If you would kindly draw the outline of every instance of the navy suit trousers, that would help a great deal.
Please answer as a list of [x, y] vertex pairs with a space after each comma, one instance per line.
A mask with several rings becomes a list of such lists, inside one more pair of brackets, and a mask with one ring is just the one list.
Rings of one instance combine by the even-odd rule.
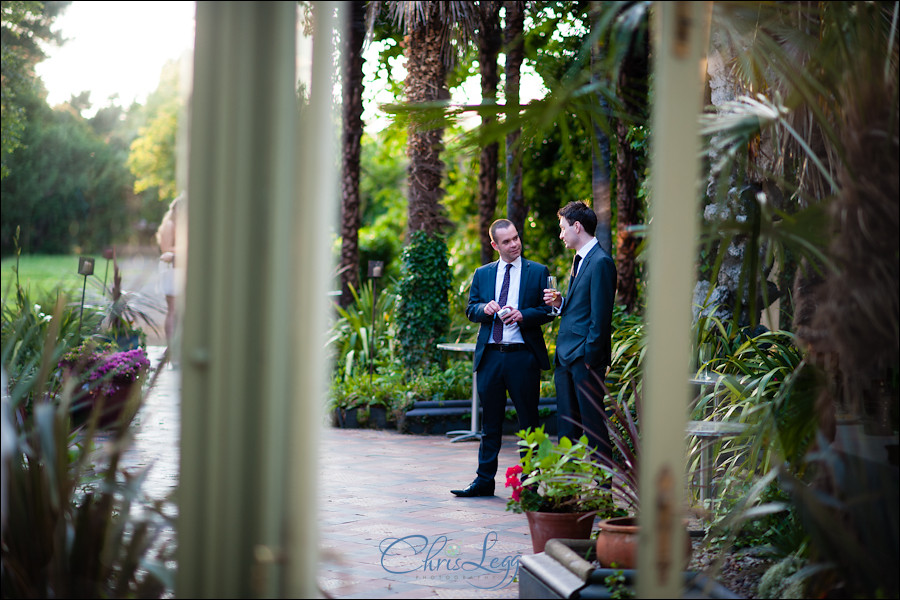
[[484, 352], [477, 374], [477, 388], [483, 413], [482, 420], [482, 436], [479, 449], [479, 462], [476, 481], [493, 483], [498, 469], [498, 457], [501, 445], [508, 392], [517, 413], [519, 428], [524, 429], [529, 427], [536, 428], [539, 424], [538, 406], [540, 395], [540, 368], [534, 355], [527, 349], [505, 353], [487, 347]]
[[557, 361], [555, 369], [555, 382], [557, 397], [558, 425], [558, 435], [576, 441], [583, 433], [587, 436], [589, 445], [607, 456], [611, 456], [611, 446], [606, 424], [601, 413], [603, 393], [598, 380], [593, 371], [588, 370], [583, 360], [578, 359], [568, 366], [563, 366]]

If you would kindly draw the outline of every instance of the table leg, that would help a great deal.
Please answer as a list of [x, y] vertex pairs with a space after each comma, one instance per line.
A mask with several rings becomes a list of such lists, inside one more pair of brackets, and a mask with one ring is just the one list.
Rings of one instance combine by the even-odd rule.
[[477, 372], [473, 370], [472, 387], [472, 403], [471, 428], [469, 431], [459, 430], [447, 432], [447, 436], [457, 436], [452, 441], [453, 443], [461, 441], [474, 440], [481, 440], [482, 434], [478, 422], [479, 406], [479, 402], [477, 390]]

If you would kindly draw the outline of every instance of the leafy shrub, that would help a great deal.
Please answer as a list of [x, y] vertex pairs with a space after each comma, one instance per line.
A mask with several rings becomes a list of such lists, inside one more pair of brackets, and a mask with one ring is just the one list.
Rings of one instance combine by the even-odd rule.
[[[62, 377], [56, 366], [79, 332], [71, 328], [73, 310], [60, 301], [52, 317], [37, 319], [26, 304], [20, 314], [4, 310], [2, 350], [4, 442], [10, 448], [8, 495], [3, 501], [9, 517], [2, 532], [2, 587], [4, 597], [162, 597], [173, 590], [173, 575], [165, 565], [172, 559], [171, 548], [157, 543], [164, 526], [172, 527], [158, 506], [150, 506], [137, 518], [133, 511], [142, 500], [141, 487], [149, 468], [126, 474], [118, 464], [129, 446], [127, 434], [135, 411], [127, 412], [112, 431], [112, 438], [100, 453], [95, 436], [100, 411], [94, 411], [85, 426], [72, 431], [69, 409], [79, 382], [76, 377]], [[7, 372], [16, 375], [7, 381]]]
[[390, 286], [375, 297], [375, 289], [370, 279], [358, 291], [351, 286], [354, 302], [346, 308], [335, 306], [339, 316], [332, 325], [327, 345], [336, 352], [335, 368], [341, 378], [351, 378], [360, 373], [367, 373], [380, 365], [389, 364], [397, 357], [394, 319], [396, 300], [396, 295]]
[[449, 325], [448, 296], [451, 285], [451, 276], [448, 264], [446, 244], [442, 238], [430, 235], [423, 231], [412, 232], [409, 244], [405, 247], [401, 257], [402, 261], [397, 320], [401, 359], [408, 374], [424, 372], [438, 357], [437, 344], [445, 334]]

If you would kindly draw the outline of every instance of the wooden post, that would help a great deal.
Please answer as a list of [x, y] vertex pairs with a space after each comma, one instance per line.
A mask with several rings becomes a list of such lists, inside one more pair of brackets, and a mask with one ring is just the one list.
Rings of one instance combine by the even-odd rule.
[[655, 96], [652, 112], [653, 147], [652, 154], [652, 222], [650, 233], [648, 320], [648, 343], [645, 374], [640, 481], [641, 499], [637, 591], [640, 598], [681, 598], [685, 527], [683, 509], [685, 457], [685, 427], [689, 402], [691, 297], [695, 277], [693, 268], [697, 247], [700, 160], [699, 118], [701, 106], [711, 2], [668, 2], [653, 4]]

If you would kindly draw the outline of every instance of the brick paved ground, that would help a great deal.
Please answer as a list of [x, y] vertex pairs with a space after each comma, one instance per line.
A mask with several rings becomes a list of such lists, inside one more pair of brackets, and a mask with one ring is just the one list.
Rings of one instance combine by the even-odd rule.
[[[318, 582], [323, 594], [336, 598], [518, 598], [515, 579], [519, 555], [533, 552], [525, 516], [504, 510], [510, 491], [503, 486], [505, 468], [517, 460], [513, 436], [504, 438], [495, 498], [456, 499], [448, 490], [466, 486], [474, 477], [478, 442], [452, 442], [445, 436], [402, 435], [392, 431], [325, 428], [322, 432], [322, 447], [328, 450], [321, 455], [320, 532], [321, 561]], [[135, 421], [135, 444], [123, 461], [123, 466], [132, 470], [152, 464], [144, 490], [154, 499], [166, 498], [178, 485], [180, 425], [180, 371], [165, 367]], [[162, 354], [162, 346], [148, 348], [154, 367]]]

